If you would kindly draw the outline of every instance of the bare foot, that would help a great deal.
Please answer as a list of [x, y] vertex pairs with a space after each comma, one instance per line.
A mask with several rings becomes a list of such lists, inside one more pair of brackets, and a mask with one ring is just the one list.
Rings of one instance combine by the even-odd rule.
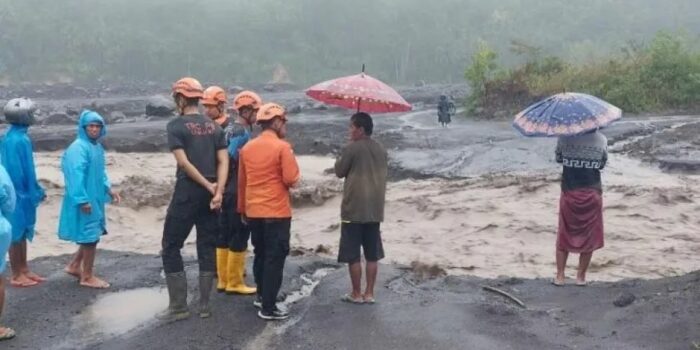
[[24, 287], [30, 287], [35, 286], [39, 283], [35, 281], [31, 279], [30, 279], [24, 275], [20, 275], [17, 277], [11, 277], [10, 282], [11, 286], [23, 288]]
[[556, 286], [564, 286], [566, 282], [566, 277], [563, 275], [556, 275], [556, 277], [552, 280], [552, 284]]
[[105, 289], [110, 287], [110, 284], [103, 280], [97, 277], [93, 276], [86, 279], [81, 279], [80, 284], [81, 286], [98, 289]]
[[5, 340], [11, 339], [15, 337], [15, 332], [13, 329], [6, 327], [4, 327], [0, 326], [0, 341]]
[[30, 271], [29, 271], [25, 273], [25, 275], [26, 277], [36, 282], [43, 282], [47, 279], [35, 273]]
[[75, 268], [70, 266], [66, 266], [68, 267], [64, 268], [64, 272], [68, 274], [77, 278], [80, 278], [82, 273], [82, 272], [80, 268]]

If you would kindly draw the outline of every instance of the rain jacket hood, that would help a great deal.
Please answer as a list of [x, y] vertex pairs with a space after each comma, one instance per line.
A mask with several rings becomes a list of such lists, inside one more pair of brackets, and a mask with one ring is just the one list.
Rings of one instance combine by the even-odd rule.
[[[81, 114], [79, 119], [78, 132], [78, 138], [88, 141], [94, 142], [98, 141], [106, 136], [107, 132], [105, 123], [103, 118], [96, 112], [89, 110], [84, 110]], [[91, 140], [87, 133], [86, 127], [93, 123], [97, 123], [102, 125], [101, 133], [97, 140]]]

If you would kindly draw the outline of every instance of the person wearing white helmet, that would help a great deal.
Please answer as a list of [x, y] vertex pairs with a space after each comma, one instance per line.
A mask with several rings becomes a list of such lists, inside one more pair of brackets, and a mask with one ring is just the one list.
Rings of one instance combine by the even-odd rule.
[[33, 154], [33, 148], [31, 140], [28, 135], [28, 129], [35, 122], [34, 113], [37, 107], [29, 98], [16, 98], [9, 101], [2, 110], [10, 127], [3, 138], [1, 150], [2, 164], [9, 174], [14, 186], [16, 195], [16, 210], [7, 217], [12, 227], [12, 243], [9, 254], [11, 271], [10, 284], [15, 287], [34, 287], [45, 279], [29, 269], [27, 258], [27, 242], [33, 240], [35, 230], [37, 207], [46, 197], [44, 190], [37, 180]]

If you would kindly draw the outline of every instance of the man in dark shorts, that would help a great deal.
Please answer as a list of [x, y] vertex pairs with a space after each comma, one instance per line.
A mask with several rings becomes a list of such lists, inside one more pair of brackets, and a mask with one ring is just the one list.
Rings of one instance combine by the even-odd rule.
[[[351, 117], [349, 132], [351, 143], [345, 147], [335, 164], [335, 173], [340, 178], [345, 178], [343, 197], [341, 208], [341, 236], [338, 261], [349, 264], [349, 269], [352, 285], [352, 293], [342, 296], [344, 301], [355, 303], [374, 303], [374, 289], [378, 268], [378, 261], [385, 257], [380, 232], [380, 224], [383, 220], [386, 186], [388, 156], [385, 148], [371, 137], [373, 130], [373, 122], [371, 116], [366, 113], [358, 112]], [[366, 287], [364, 295], [361, 291], [362, 268], [361, 261], [361, 246], [366, 260]]]
[[167, 129], [168, 143], [177, 163], [177, 168], [175, 189], [166, 215], [162, 243], [162, 257], [170, 301], [168, 309], [159, 314], [158, 318], [165, 321], [177, 321], [189, 317], [187, 302], [187, 281], [180, 251], [192, 228], [196, 226], [197, 240], [196, 244], [199, 267], [199, 289], [200, 293], [199, 308], [200, 317], [205, 318], [210, 316], [209, 301], [216, 269], [215, 250], [218, 228], [218, 213], [221, 208], [224, 189], [228, 173], [228, 162], [227, 143], [222, 129], [211, 119], [198, 113], [198, 104], [204, 93], [201, 84], [193, 78], [183, 78], [174, 84], [172, 93], [180, 116], [168, 122]]

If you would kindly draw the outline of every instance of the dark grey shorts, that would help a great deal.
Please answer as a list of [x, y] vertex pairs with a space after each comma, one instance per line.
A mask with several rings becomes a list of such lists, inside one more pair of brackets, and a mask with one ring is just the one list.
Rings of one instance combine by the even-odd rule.
[[338, 262], [345, 263], [352, 263], [359, 262], [361, 258], [361, 247], [366, 261], [376, 262], [384, 258], [384, 252], [381, 237], [379, 223], [341, 223], [341, 237], [338, 258]]

